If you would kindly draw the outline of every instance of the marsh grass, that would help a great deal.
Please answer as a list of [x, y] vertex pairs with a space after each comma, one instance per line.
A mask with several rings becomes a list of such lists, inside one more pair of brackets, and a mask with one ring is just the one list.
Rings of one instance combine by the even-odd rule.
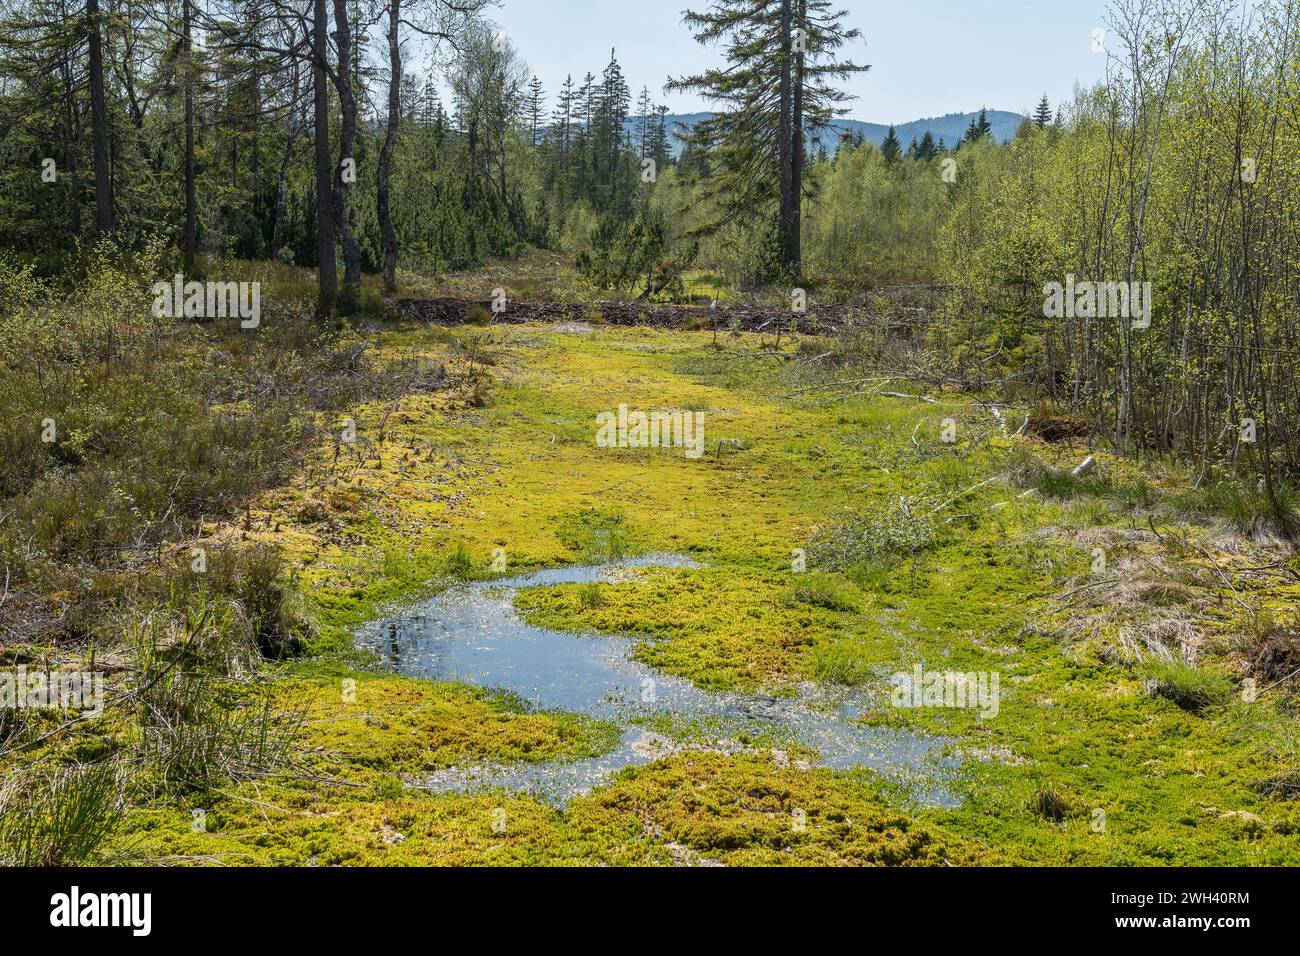
[[837, 611], [849, 612], [859, 610], [864, 600], [864, 595], [856, 586], [838, 576], [814, 571], [800, 576], [790, 588], [789, 599], [794, 602]]
[[1052, 822], [1059, 823], [1077, 814], [1077, 810], [1070, 801], [1057, 790], [1053, 782], [1040, 777], [1035, 780], [1034, 789], [1029, 801], [1029, 809], [1036, 815]]
[[636, 553], [633, 533], [629, 527], [625, 516], [621, 511], [587, 508], [577, 512], [563, 515], [556, 519], [556, 534], [563, 545], [589, 563], [603, 563], [617, 560]]
[[1098, 467], [1080, 476], [1069, 469], [1058, 468], [1040, 460], [1032, 451], [1023, 448], [1016, 450], [1006, 471], [1012, 485], [1036, 491], [1049, 501], [1070, 502], [1077, 509], [1085, 509], [1090, 521], [1098, 524], [1106, 511], [1128, 515], [1152, 515], [1185, 522], [1204, 520], [1220, 522], [1239, 535], [1255, 539], [1280, 538], [1293, 541], [1300, 533], [1300, 492], [1291, 484], [1279, 483], [1270, 495], [1260, 482], [1225, 476], [1213, 477], [1200, 484], [1166, 489], [1142, 477], [1122, 479]]
[[603, 590], [600, 583], [592, 581], [584, 583], [578, 586], [577, 591], [581, 607], [585, 609], [595, 609], [601, 607], [605, 601]]
[[97, 862], [102, 848], [120, 825], [124, 793], [124, 773], [118, 765], [108, 762], [79, 764], [14, 771], [0, 783], [0, 864], [25, 867], [81, 866]]
[[1228, 703], [1236, 691], [1235, 685], [1227, 678], [1213, 671], [1174, 661], [1150, 662], [1146, 668], [1151, 694], [1169, 699], [1179, 707], [1192, 713], [1200, 714], [1210, 708]]
[[1244, 536], [1255, 538], [1273, 535], [1293, 541], [1300, 533], [1300, 491], [1290, 484], [1276, 485], [1271, 495], [1258, 484], [1222, 478], [1174, 495], [1172, 502], [1175, 508], [1188, 516], [1203, 516], [1224, 521], [1232, 530]]
[[158, 616], [142, 621], [133, 631], [134, 679], [125, 695], [125, 704], [133, 709], [138, 732], [140, 769], [135, 782], [145, 790], [165, 794], [208, 793], [225, 781], [252, 779], [286, 765], [301, 733], [301, 713], [274, 706], [270, 691], [254, 681], [228, 676], [228, 654], [215, 612], [206, 607], [192, 613], [179, 631], [171, 620]]

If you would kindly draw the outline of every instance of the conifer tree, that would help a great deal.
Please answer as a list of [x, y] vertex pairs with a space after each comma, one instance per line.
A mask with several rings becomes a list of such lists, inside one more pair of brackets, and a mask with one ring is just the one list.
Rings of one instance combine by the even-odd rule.
[[669, 89], [697, 92], [722, 107], [720, 112], [696, 125], [688, 139], [706, 160], [707, 181], [702, 181], [704, 198], [717, 210], [707, 229], [750, 215], [757, 208], [775, 206], [779, 270], [792, 277], [801, 273], [800, 225], [804, 144], [808, 133], [827, 127], [849, 96], [835, 84], [867, 69], [839, 56], [840, 49], [861, 35], [843, 23], [847, 12], [831, 9], [830, 0], [717, 0], [705, 12], [687, 11], [684, 18], [700, 44], [724, 43], [728, 66], [670, 80]]
[[1049, 100], [1045, 92], [1033, 115], [1033, 120], [1037, 128], [1042, 129], [1049, 125], [1053, 119], [1053, 114]]
[[901, 150], [900, 142], [896, 134], [895, 128], [891, 125], [888, 130], [887, 134], [881, 145], [881, 152], [887, 164], [892, 165], [895, 160], [899, 157]]

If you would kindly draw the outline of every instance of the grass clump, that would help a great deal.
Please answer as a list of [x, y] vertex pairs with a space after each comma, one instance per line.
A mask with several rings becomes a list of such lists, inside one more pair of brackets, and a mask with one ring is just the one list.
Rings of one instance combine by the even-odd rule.
[[581, 606], [585, 609], [597, 609], [604, 603], [604, 596], [599, 582], [588, 582], [578, 586], [578, 595]]
[[800, 576], [790, 589], [790, 601], [836, 611], [850, 612], [859, 610], [863, 600], [863, 595], [859, 589], [837, 575], [815, 572], [810, 572]]
[[300, 739], [301, 721], [297, 714], [275, 708], [270, 694], [224, 675], [208, 655], [207, 617], [200, 615], [178, 636], [150, 621], [134, 635], [138, 680], [129, 697], [134, 704], [143, 770], [142, 785], [161, 794], [208, 793], [226, 780], [249, 780], [287, 764]]
[[1211, 707], [1227, 703], [1235, 692], [1235, 687], [1228, 678], [1209, 670], [1177, 662], [1154, 662], [1148, 666], [1148, 687], [1151, 694], [1169, 699], [1182, 709], [1198, 714]]
[[98, 862], [101, 849], [118, 828], [121, 817], [124, 778], [117, 765], [107, 762], [92, 764], [77, 764], [43, 769], [16, 771], [0, 784], [0, 865], [27, 867], [56, 867], [84, 865]]
[[587, 508], [575, 513], [560, 516], [556, 521], [556, 534], [563, 545], [586, 561], [593, 563], [615, 561], [634, 553], [632, 535], [624, 516], [621, 512]]
[[1271, 495], [1261, 484], [1221, 478], [1177, 496], [1173, 505], [1181, 512], [1222, 520], [1233, 530], [1244, 536], [1255, 538], [1273, 536], [1293, 541], [1300, 533], [1300, 491], [1288, 484], [1274, 485]]
[[1060, 793], [1052, 782], [1041, 778], [1036, 781], [1029, 802], [1029, 809], [1035, 814], [1043, 819], [1058, 823], [1062, 822], [1069, 817], [1076, 815], [1076, 811], [1071, 802]]

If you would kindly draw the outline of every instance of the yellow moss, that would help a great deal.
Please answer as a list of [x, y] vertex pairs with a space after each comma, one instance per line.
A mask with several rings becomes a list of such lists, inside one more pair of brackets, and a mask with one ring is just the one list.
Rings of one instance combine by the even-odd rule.
[[[346, 627], [450, 574], [486, 577], [493, 548], [504, 548], [511, 570], [597, 558], [600, 550], [686, 552], [708, 567], [654, 571], [618, 583], [526, 591], [519, 605], [544, 625], [637, 635], [639, 659], [712, 688], [777, 686], [804, 679], [870, 681], [916, 664], [1001, 673], [1004, 698], [997, 720], [981, 721], [967, 711], [879, 711], [867, 719], [953, 734], [967, 766], [970, 796], [958, 810], [902, 814], [885, 807], [865, 777], [773, 767], [751, 757], [676, 757], [625, 775], [562, 814], [529, 801], [499, 797], [422, 797], [385, 791], [385, 780], [466, 759], [578, 754], [594, 739], [574, 718], [511, 713], [463, 688], [358, 677], [368, 719], [341, 708], [332, 676], [309, 685], [314, 746], [339, 755], [330, 772], [362, 781], [364, 794], [320, 783], [237, 791], [245, 799], [287, 804], [285, 813], [228, 800], [222, 831], [191, 839], [179, 809], [153, 810], [187, 852], [218, 852], [233, 839], [251, 859], [348, 862], [619, 862], [848, 863], [995, 860], [1062, 863], [1286, 862], [1295, 860], [1296, 807], [1261, 799], [1250, 784], [1295, 764], [1276, 729], [1254, 730], [1271, 712], [1266, 702], [1231, 720], [1198, 718], [1142, 693], [1140, 675], [1077, 646], [1039, 616], [1045, 599], [1088, 571], [1089, 548], [1036, 534], [1045, 524], [1097, 530], [1133, 521], [1107, 501], [1053, 504], [998, 481], [970, 488], [1004, 470], [1017, 443], [995, 436], [985, 411], [942, 396], [940, 405], [863, 396], [832, 402], [771, 388], [770, 362], [713, 351], [711, 334], [602, 327], [581, 336], [536, 326], [451, 331], [416, 328], [384, 333], [381, 361], [417, 354], [446, 362], [463, 379], [442, 393], [351, 410], [363, 446], [336, 466], [327, 443], [315, 471], [253, 509], [250, 535], [280, 543], [302, 567], [302, 580], [341, 646]], [[898, 508], [900, 497], [930, 507], [951, 499], [944, 538], [919, 554], [892, 555], [800, 596], [791, 581], [790, 554], [842, 514]], [[597, 414], [620, 406], [705, 410], [706, 455], [694, 460], [673, 449], [601, 449], [594, 442]], [[1142, 558], [1200, 568], [1206, 601], [1199, 623], [1214, 631], [1216, 653], [1238, 640], [1246, 623], [1210, 562], [1167, 545], [1139, 548]], [[1057, 823], [1026, 811], [1040, 776], [1086, 813]], [[1294, 615], [1296, 588], [1287, 581], [1262, 580], [1244, 590], [1246, 600], [1279, 616]], [[1075, 465], [1086, 449], [1035, 445], [1035, 453], [1060, 469]], [[1100, 466], [1119, 484], [1145, 475], [1129, 462], [1099, 453]], [[1198, 805], [1248, 810], [1264, 821], [1251, 831]], [[1264, 564], [1246, 550], [1210, 549], [1222, 567]], [[961, 443], [941, 446], [937, 426], [947, 415], [959, 419]], [[792, 839], [786, 817], [796, 808], [808, 812], [808, 836]], [[465, 382], [492, 379], [485, 406], [474, 405]], [[490, 814], [504, 802], [512, 830], [493, 835]], [[1090, 828], [1093, 808], [1107, 812], [1106, 834]], [[1172, 471], [1153, 482], [1155, 495], [1176, 487]]]
[[338, 670], [338, 676], [289, 679], [276, 684], [282, 706], [303, 714], [307, 750], [321, 751], [328, 760], [399, 775], [429, 771], [471, 759], [485, 759], [502, 762], [547, 760], [592, 756], [604, 751], [617, 739], [617, 731], [584, 718], [562, 714], [529, 712], [522, 702], [460, 684], [434, 683], [397, 676]]

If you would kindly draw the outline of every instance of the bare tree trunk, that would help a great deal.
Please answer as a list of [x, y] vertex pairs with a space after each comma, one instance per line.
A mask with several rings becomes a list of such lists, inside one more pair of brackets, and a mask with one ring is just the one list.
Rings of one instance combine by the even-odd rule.
[[401, 106], [400, 87], [402, 75], [402, 62], [400, 44], [400, 22], [401, 0], [390, 0], [388, 8], [389, 21], [387, 38], [390, 62], [390, 81], [388, 95], [388, 114], [384, 141], [380, 153], [377, 175], [377, 213], [384, 244], [384, 256], [383, 275], [385, 290], [390, 293], [396, 291], [396, 268], [398, 256], [398, 245], [390, 208], [390, 180], [392, 160], [401, 118]]
[[89, 79], [91, 94], [96, 207], [96, 229], [101, 234], [111, 233], [115, 227], [113, 190], [109, 170], [109, 155], [100, 7], [99, 0], [87, 0], [86, 7], [87, 28], [89, 45]]
[[323, 318], [333, 311], [337, 294], [337, 278], [335, 251], [335, 235], [332, 194], [332, 168], [329, 138], [329, 105], [327, 45], [328, 20], [325, 0], [313, 0], [313, 82], [314, 104], [315, 172], [318, 264], [319, 274], [318, 316]]
[[361, 268], [361, 250], [351, 226], [347, 205], [349, 178], [356, 176], [354, 155], [357, 124], [357, 105], [353, 89], [351, 73], [352, 40], [346, 0], [333, 0], [336, 42], [338, 51], [338, 68], [335, 74], [341, 109], [340, 141], [340, 157], [334, 176], [334, 203], [335, 223], [343, 253], [344, 275], [340, 308], [346, 315], [354, 312], [360, 300]]

